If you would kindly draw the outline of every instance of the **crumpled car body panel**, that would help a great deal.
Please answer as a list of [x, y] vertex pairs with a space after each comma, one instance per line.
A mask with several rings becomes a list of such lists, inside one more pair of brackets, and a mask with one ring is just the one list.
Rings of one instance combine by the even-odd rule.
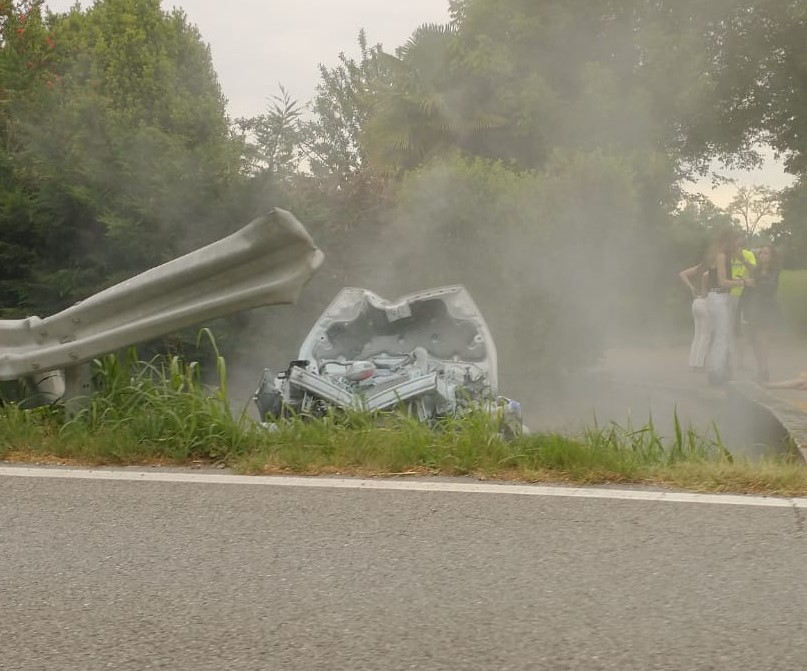
[[296, 360], [277, 376], [266, 370], [255, 395], [255, 401], [262, 418], [274, 419], [290, 414], [322, 414], [329, 408], [364, 410], [372, 412], [404, 408], [426, 421], [460, 414], [470, 408], [486, 404], [520, 416], [518, 404], [497, 395], [498, 381], [496, 348], [486, 323], [467, 290], [461, 285], [434, 288], [410, 294], [391, 301], [364, 289], [346, 288], [339, 293], [316, 322], [301, 346]]

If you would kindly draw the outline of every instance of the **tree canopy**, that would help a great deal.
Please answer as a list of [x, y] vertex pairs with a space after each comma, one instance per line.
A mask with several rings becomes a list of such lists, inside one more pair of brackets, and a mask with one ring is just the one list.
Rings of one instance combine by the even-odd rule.
[[2, 268], [3, 309], [6, 314], [58, 309], [106, 285], [159, 263], [216, 236], [206, 229], [222, 224], [211, 220], [217, 196], [239, 169], [239, 152], [229, 133], [224, 101], [212, 64], [208, 47], [180, 11], [164, 12], [158, 0], [104, 0], [83, 11], [77, 6], [62, 15], [42, 14], [41, 2], [6, 2], [2, 60], [5, 97], [3, 164], [6, 171], [0, 201], [7, 206], [1, 221], [6, 252], [19, 260]]

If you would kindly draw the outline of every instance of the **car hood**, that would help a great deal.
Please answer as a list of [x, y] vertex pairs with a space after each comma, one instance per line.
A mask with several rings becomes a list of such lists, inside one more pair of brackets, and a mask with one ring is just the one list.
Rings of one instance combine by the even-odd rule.
[[316, 322], [300, 348], [298, 359], [313, 362], [318, 368], [324, 361], [367, 361], [379, 356], [396, 356], [424, 350], [430, 358], [437, 359], [450, 368], [469, 367], [486, 378], [489, 389], [495, 394], [498, 386], [496, 349], [486, 323], [467, 290], [461, 285], [439, 287], [406, 295], [394, 300], [387, 300], [366, 289], [356, 288], [343, 288]]

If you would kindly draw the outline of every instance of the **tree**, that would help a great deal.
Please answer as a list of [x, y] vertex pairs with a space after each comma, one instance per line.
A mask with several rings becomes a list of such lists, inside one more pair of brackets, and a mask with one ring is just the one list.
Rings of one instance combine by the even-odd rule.
[[462, 97], [457, 86], [461, 80], [452, 56], [454, 33], [450, 26], [427, 24], [419, 27], [404, 45], [396, 49], [395, 55], [382, 52], [377, 56], [389, 71], [389, 85], [379, 91], [376, 104], [369, 115], [364, 139], [371, 164], [380, 170], [394, 174], [413, 168], [441, 154], [445, 154], [462, 146], [464, 137], [487, 124], [477, 113], [475, 106], [462, 104]]
[[[13, 314], [56, 311], [106, 286], [232, 230], [231, 222], [219, 220], [228, 182], [239, 177], [238, 146], [230, 137], [221, 93], [212, 66], [209, 50], [180, 11], [163, 12], [157, 0], [105, 0], [84, 11], [77, 6], [64, 14], [47, 16], [41, 25], [55, 36], [53, 49], [47, 53], [47, 75], [25, 96], [17, 95], [6, 119], [17, 141], [7, 156], [8, 193], [23, 193], [13, 198], [18, 245], [14, 251], [4, 250], [26, 268], [26, 274], [12, 280]], [[14, 61], [3, 58], [4, 69]]]
[[[725, 209], [743, 229], [748, 238], [752, 238], [757, 232], [763, 220], [779, 214], [779, 193], [770, 188], [762, 185], [740, 186], [732, 199]], [[736, 184], [736, 180], [729, 181]]]
[[784, 157], [786, 170], [795, 174], [807, 170], [807, 93], [803, 84], [807, 75], [807, 58], [803, 49], [805, 31], [807, 27], [807, 8], [802, 1], [786, 2], [779, 0], [737, 0], [730, 3], [717, 21], [712, 22], [709, 44], [710, 56], [707, 72], [713, 83], [712, 114], [703, 115], [708, 122], [700, 133], [717, 150], [727, 153], [752, 146], [757, 141], [765, 141]]
[[313, 175], [329, 184], [340, 186], [362, 171], [366, 165], [366, 146], [362, 137], [379, 92], [389, 85], [389, 77], [379, 58], [381, 45], [369, 46], [365, 30], [360, 30], [358, 37], [360, 60], [348, 57], [344, 52], [339, 54], [340, 65], [332, 69], [320, 66], [321, 81], [318, 85], [312, 108], [314, 119], [306, 124], [304, 141], [308, 164]]
[[272, 96], [270, 105], [265, 113], [256, 117], [236, 119], [235, 126], [244, 141], [244, 157], [247, 174], [255, 175], [267, 173], [277, 178], [286, 178], [298, 171], [303, 157], [303, 108], [296, 100], [292, 100], [287, 91], [281, 86], [279, 95]]
[[188, 23], [186, 15], [178, 8], [168, 12], [161, 10], [161, 0], [101, 0], [85, 11], [75, 7], [65, 14], [54, 18], [54, 29], [58, 30], [63, 69], [73, 85], [96, 91], [119, 118], [133, 125], [143, 124], [161, 129], [192, 146], [204, 141], [221, 141], [228, 135], [225, 102], [213, 66], [209, 47], [203, 41], [196, 27]]
[[806, 178], [802, 174], [793, 185], [784, 189], [781, 193], [780, 201], [781, 205], [781, 220], [772, 224], [768, 232], [772, 241], [783, 253], [783, 267], [794, 269], [802, 269], [807, 268], [807, 187]]
[[14, 315], [14, 307], [25, 303], [30, 292], [32, 283], [32, 269], [40, 262], [42, 246], [46, 243], [46, 238], [37, 228], [32, 208], [37, 186], [36, 176], [28, 171], [20, 171], [18, 157], [26, 147], [20, 124], [58, 81], [58, 77], [53, 68], [55, 41], [41, 14], [41, 0], [3, 1], [0, 5], [0, 314]]
[[2, 103], [6, 108], [25, 95], [32, 93], [41, 85], [52, 88], [55, 78], [51, 66], [54, 54], [55, 40], [42, 18], [41, 9], [44, 0], [1, 0], [0, 5], [0, 91]]

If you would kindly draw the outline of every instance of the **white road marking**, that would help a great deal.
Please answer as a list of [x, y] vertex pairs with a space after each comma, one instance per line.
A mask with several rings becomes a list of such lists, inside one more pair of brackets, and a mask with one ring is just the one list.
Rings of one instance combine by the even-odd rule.
[[411, 480], [275, 476], [247, 476], [218, 473], [195, 473], [176, 471], [152, 471], [69, 469], [42, 467], [38, 468], [10, 466], [0, 468], [0, 476], [13, 477], [180, 483], [256, 485], [260, 486], [401, 491], [440, 492], [581, 498], [680, 503], [697, 503], [788, 508], [807, 508], [807, 498], [786, 498], [743, 495], [704, 494], [671, 491], [625, 490], [611, 488], [501, 484], [474, 482], [457, 482], [434, 480]]

